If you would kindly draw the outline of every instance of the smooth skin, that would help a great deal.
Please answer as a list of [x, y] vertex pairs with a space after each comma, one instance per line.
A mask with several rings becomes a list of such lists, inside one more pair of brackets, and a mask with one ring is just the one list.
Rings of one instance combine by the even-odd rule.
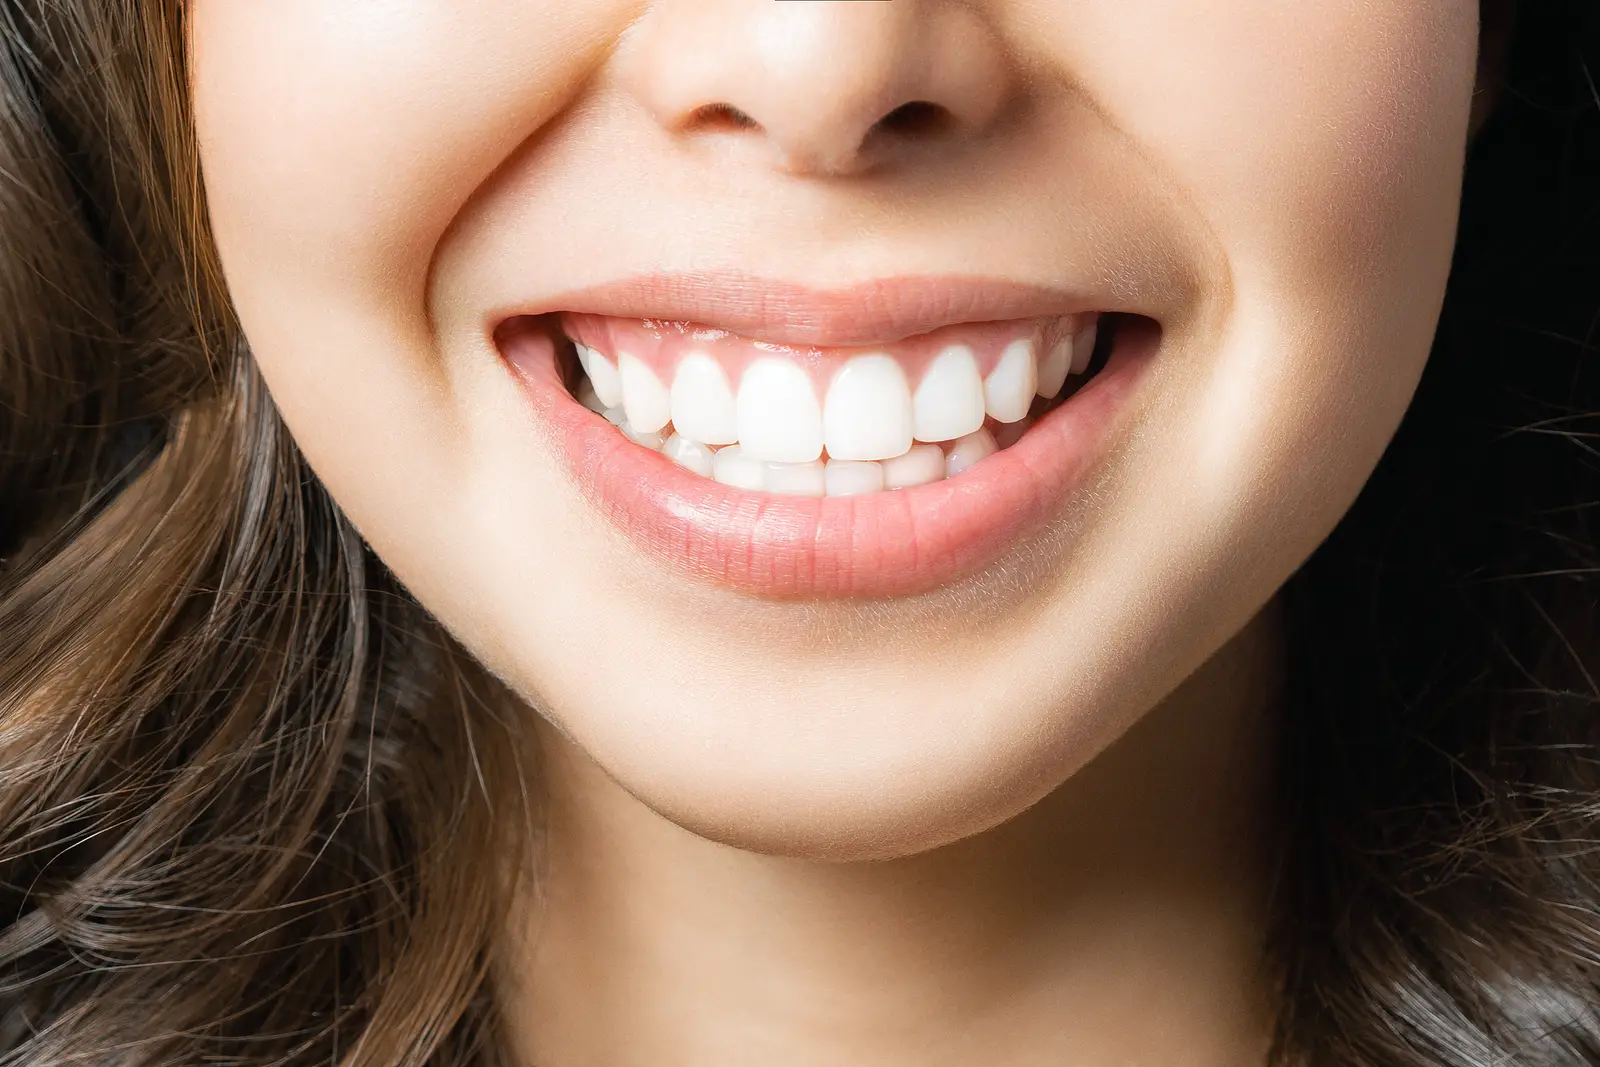
[[[1257, 801], [1280, 656], [1271, 598], [1348, 507], [1395, 429], [1425, 362], [1448, 272], [1474, 83], [1478, 8], [1473, 0], [912, 0], [866, 2], [738, 0], [199, 0], [192, 12], [197, 117], [213, 227], [242, 324], [290, 430], [333, 495], [409, 589], [538, 712], [551, 818], [542, 896], [518, 909], [500, 977], [518, 1042], [538, 1064], [1246, 1064], [1262, 1058], [1271, 1012], [1258, 961], [1270, 868]], [[953, 587], [903, 600], [771, 602], [708, 585], [640, 554], [582, 499], [490, 338], [497, 310], [644, 272], [729, 270], [832, 290], [875, 278], [963, 273], [1056, 287], [1158, 322], [1162, 342], [1110, 454], [1045, 535]], [[878, 120], [911, 100], [937, 104], [945, 121], [886, 132]]]

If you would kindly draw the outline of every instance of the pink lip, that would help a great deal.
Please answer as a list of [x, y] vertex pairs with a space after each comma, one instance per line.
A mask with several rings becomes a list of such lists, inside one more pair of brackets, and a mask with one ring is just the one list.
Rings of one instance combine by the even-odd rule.
[[1088, 297], [1052, 289], [990, 279], [942, 276], [890, 278], [863, 283], [845, 289], [821, 290], [740, 273], [720, 273], [647, 275], [560, 294], [529, 305], [500, 309], [490, 316], [491, 325], [519, 315], [534, 315], [557, 311], [580, 312], [616, 317], [703, 323], [743, 336], [782, 345], [841, 346], [890, 343], [954, 324], [1023, 319], [1107, 310]]
[[[498, 333], [502, 354], [519, 376], [539, 418], [552, 429], [572, 477], [593, 506], [645, 552], [693, 577], [769, 599], [905, 596], [935, 588], [992, 565], [1042, 531], [1099, 460], [1155, 347], [1156, 331], [1124, 330], [1106, 366], [1073, 396], [1034, 425], [1018, 442], [951, 479], [914, 488], [854, 497], [804, 498], [741, 491], [690, 473], [658, 453], [628, 442], [612, 425], [575, 402], [560, 379], [553, 337], [526, 319], [516, 319]], [[844, 327], [865, 331], [871, 314], [852, 314], [837, 304], [827, 317], [805, 321], [834, 342]], [[731, 330], [727, 315], [694, 315]]]

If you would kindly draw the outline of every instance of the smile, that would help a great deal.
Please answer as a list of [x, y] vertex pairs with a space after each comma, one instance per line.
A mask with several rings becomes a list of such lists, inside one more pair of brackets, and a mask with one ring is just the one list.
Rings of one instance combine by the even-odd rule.
[[559, 440], [575, 481], [614, 524], [657, 558], [715, 582], [767, 597], [893, 596], [925, 591], [993, 562], [1039, 529], [1094, 464], [1141, 366], [1149, 320], [1084, 311], [998, 320], [945, 323], [882, 343], [833, 345], [765, 340], [718, 326], [652, 316], [646, 307], [629, 314], [589, 310], [507, 317], [495, 331], [499, 347]]

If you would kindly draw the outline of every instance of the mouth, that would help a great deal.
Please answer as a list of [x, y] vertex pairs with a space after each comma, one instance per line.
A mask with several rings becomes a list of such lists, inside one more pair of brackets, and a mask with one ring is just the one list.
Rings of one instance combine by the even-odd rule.
[[[901, 317], [883, 327], [884, 343], [858, 343], [871, 329], [871, 311], [853, 317], [852, 344], [796, 343], [794, 328], [752, 337], [719, 325], [651, 316], [652, 307], [597, 308], [509, 315], [493, 331], [500, 351], [562, 447], [570, 473], [591, 502], [640, 548], [679, 571], [754, 595], [779, 599], [904, 596], [947, 584], [995, 562], [1038, 532], [1094, 467], [1160, 331], [1149, 318], [1088, 310], [939, 324], [920, 332]], [[883, 308], [884, 284], [877, 283], [872, 304]], [[849, 303], [830, 293], [827, 307]]]

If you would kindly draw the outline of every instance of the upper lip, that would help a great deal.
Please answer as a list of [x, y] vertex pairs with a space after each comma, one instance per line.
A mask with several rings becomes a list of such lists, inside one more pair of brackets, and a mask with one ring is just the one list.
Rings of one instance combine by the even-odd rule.
[[691, 322], [774, 344], [831, 347], [890, 343], [957, 323], [1022, 319], [1108, 309], [1093, 306], [1084, 295], [999, 279], [955, 276], [913, 276], [877, 279], [837, 289], [818, 289], [737, 272], [648, 274], [558, 294], [530, 306], [510, 310], [498, 318], [569, 311], [616, 317]]

